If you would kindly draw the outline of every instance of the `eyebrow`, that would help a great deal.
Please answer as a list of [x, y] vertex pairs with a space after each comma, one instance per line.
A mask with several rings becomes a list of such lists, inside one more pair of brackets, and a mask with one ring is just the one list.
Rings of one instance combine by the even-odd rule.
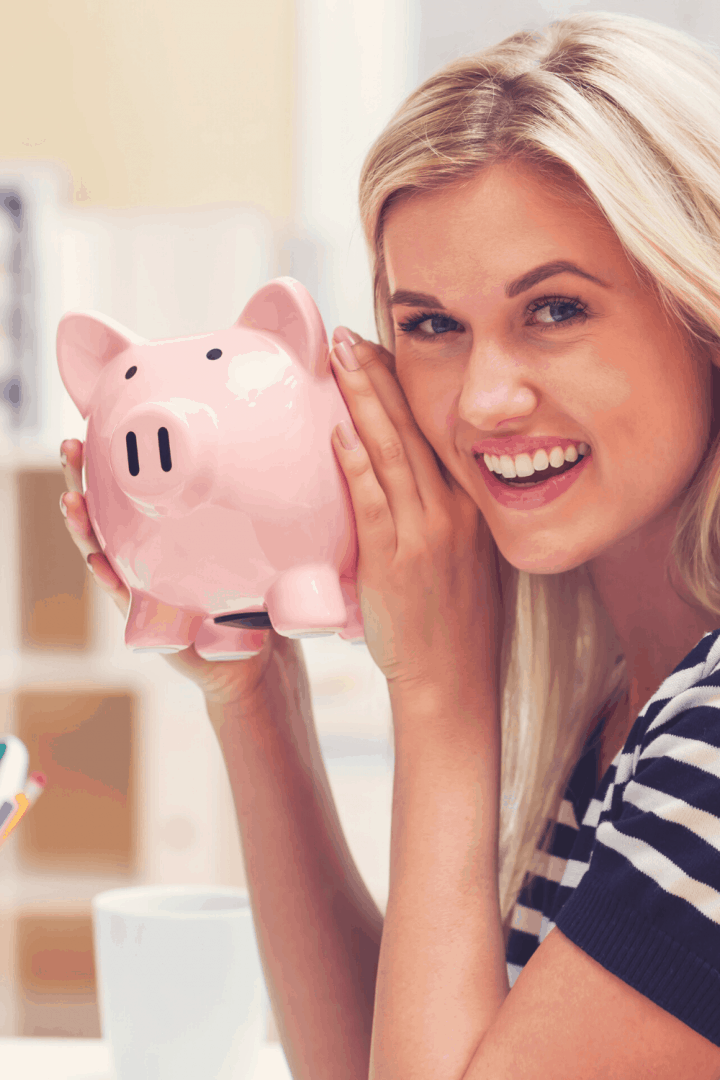
[[406, 306], [435, 307], [445, 310], [444, 305], [435, 297], [427, 294], [414, 292], [406, 290], [398, 290], [391, 295], [390, 300], [391, 306]]
[[610, 287], [607, 284], [570, 261], [562, 260], [556, 260], [540, 265], [506, 285], [505, 290], [507, 297], [512, 298], [529, 289], [540, 282], [550, 277], [565, 273], [571, 273], [593, 282], [604, 288]]
[[[570, 261], [562, 260], [556, 260], [536, 267], [505, 285], [505, 291], [507, 298], [513, 298], [526, 291], [547, 278], [564, 273], [571, 273], [594, 282], [604, 288], [609, 288], [607, 284]], [[390, 306], [417, 306], [434, 307], [445, 311], [445, 307], [435, 296], [401, 289], [393, 293], [390, 298]]]

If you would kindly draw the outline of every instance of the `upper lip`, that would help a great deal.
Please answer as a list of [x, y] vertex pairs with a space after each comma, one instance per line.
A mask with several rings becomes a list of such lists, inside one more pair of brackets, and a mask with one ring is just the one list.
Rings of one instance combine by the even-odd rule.
[[580, 438], [573, 438], [557, 436], [510, 436], [505, 438], [492, 438], [473, 444], [472, 449], [473, 454], [487, 454], [497, 456], [506, 455], [512, 457], [525, 453], [532, 455], [538, 450], [550, 451], [555, 447], [559, 447], [564, 451], [571, 445], [577, 446], [580, 442], [587, 441]]

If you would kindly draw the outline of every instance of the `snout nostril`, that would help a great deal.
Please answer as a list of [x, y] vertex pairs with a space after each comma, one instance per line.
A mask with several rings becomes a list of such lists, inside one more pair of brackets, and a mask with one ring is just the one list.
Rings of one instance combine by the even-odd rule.
[[169, 472], [172, 468], [172, 463], [170, 449], [169, 434], [167, 428], [161, 427], [158, 431], [158, 441], [160, 454], [161, 466], [164, 472]]
[[126, 435], [126, 444], [128, 463], [130, 474], [134, 477], [139, 474], [139, 460], [136, 434], [130, 430]]

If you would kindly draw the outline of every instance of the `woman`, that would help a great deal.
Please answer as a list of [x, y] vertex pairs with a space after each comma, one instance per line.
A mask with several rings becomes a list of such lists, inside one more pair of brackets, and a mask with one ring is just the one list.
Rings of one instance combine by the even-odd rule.
[[[359, 579], [368, 647], [388, 680], [394, 721], [395, 771], [389, 900], [384, 924], [356, 871], [337, 821], [314, 730], [298, 645], [270, 633], [260, 656], [240, 663], [207, 664], [191, 649], [168, 660], [202, 687], [233, 785], [261, 951], [286, 1054], [295, 1077], [448, 1078], [707, 1078], [720, 1077], [720, 675], [717, 431], [720, 352], [720, 69], [691, 39], [638, 19], [579, 14], [448, 66], [411, 95], [372, 149], [361, 180], [361, 208], [375, 267], [379, 347], [340, 327], [334, 335], [333, 367], [354, 422], [332, 437], [352, 495], [360, 541]], [[65, 442], [67, 526], [102, 585], [125, 611], [128, 597], [92, 535], [81, 492], [81, 443]]]

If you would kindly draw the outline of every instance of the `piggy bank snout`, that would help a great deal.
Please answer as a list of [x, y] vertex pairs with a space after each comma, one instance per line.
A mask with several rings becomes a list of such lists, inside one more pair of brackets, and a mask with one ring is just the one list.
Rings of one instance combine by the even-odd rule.
[[115, 480], [126, 495], [140, 504], [178, 510], [189, 509], [206, 498], [211, 483], [213, 430], [206, 416], [200, 415], [184, 418], [159, 405], [137, 407], [126, 415], [113, 432], [110, 442], [110, 464]]

